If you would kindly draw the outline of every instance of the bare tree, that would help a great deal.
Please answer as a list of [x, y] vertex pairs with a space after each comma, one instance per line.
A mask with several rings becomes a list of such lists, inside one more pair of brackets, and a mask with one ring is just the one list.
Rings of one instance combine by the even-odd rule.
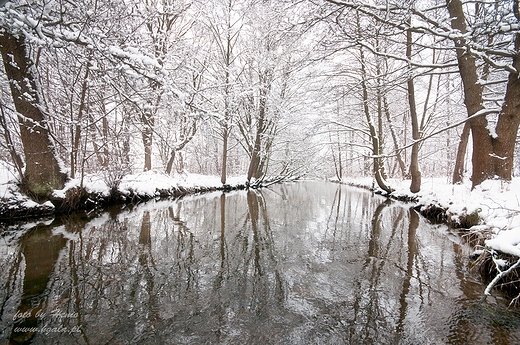
[[[151, 54], [157, 61], [158, 65], [153, 67], [155, 75], [159, 75], [162, 71], [169, 55], [172, 53], [172, 41], [177, 40], [186, 33], [191, 24], [180, 24], [182, 17], [190, 5], [180, 2], [172, 0], [148, 0], [143, 3], [135, 3], [136, 8], [140, 13], [141, 17], [145, 20], [145, 30], [149, 38]], [[144, 105], [140, 107], [139, 116], [142, 126], [142, 138], [144, 149], [144, 171], [151, 170], [152, 166], [152, 153], [155, 122], [165, 90], [163, 83], [155, 79], [148, 79], [148, 88], [141, 93], [144, 100]]]
[[[412, 137], [414, 141], [419, 140], [421, 136], [419, 130], [419, 122], [416, 108], [415, 93], [415, 89], [411, 66], [409, 63], [408, 69], [407, 86], [409, 107], [412, 127]], [[419, 169], [419, 147], [420, 143], [415, 142], [412, 147], [410, 168], [411, 182], [410, 190], [412, 193], [416, 193], [420, 191], [421, 183], [421, 173]], [[412, 30], [406, 30], [406, 56], [409, 62], [412, 60]], [[411, 25], [411, 18], [408, 19], [408, 24]]]
[[243, 25], [243, 16], [238, 12], [239, 10], [237, 2], [233, 0], [228, 0], [220, 2], [215, 2], [216, 11], [224, 14], [218, 18], [209, 18], [207, 25], [211, 32], [214, 41], [216, 45], [216, 57], [217, 65], [215, 69], [217, 83], [222, 84], [218, 86], [221, 92], [219, 105], [217, 105], [218, 111], [217, 121], [218, 125], [217, 132], [222, 140], [221, 173], [221, 183], [225, 186], [227, 179], [229, 141], [233, 124], [233, 117], [236, 110], [234, 89], [237, 79], [239, 73], [233, 73], [234, 66], [240, 53], [237, 46]]
[[[505, 180], [510, 180], [513, 163], [514, 144], [520, 122], [516, 107], [518, 82], [518, 56], [519, 52], [518, 23], [519, 12], [517, 0], [502, 2], [497, 1], [481, 4], [481, 6], [495, 7], [495, 11], [489, 11], [495, 16], [486, 22], [477, 19], [469, 30], [467, 16], [460, 0], [447, 1], [445, 11], [440, 8], [420, 8], [419, 4], [395, 4], [380, 7], [376, 5], [351, 1], [329, 1], [342, 8], [350, 8], [402, 31], [408, 30], [427, 35], [441, 42], [448, 40], [453, 43], [452, 50], [456, 53], [457, 64], [464, 88], [465, 100], [473, 141], [473, 170], [472, 181], [475, 186], [490, 178], [497, 176]], [[483, 85], [478, 67], [480, 63], [489, 64], [492, 68], [508, 72], [508, 82], [501, 107], [487, 107], [483, 93]], [[410, 62], [415, 66], [422, 68], [449, 69], [453, 66], [450, 60], [443, 63], [429, 64]], [[384, 54], [389, 58], [411, 62], [405, 57], [393, 54]], [[485, 116], [491, 114], [496, 114], [496, 125], [492, 124]], [[407, 21], [407, 12], [413, 15], [412, 26]], [[451, 27], [445, 24], [447, 18], [451, 18]], [[502, 39], [488, 40], [489, 36], [496, 36]], [[488, 42], [501, 42], [496, 44]]]
[[[369, 130], [372, 143], [373, 164], [374, 174], [379, 187], [389, 193], [393, 191], [393, 190], [384, 179], [382, 173], [382, 167], [380, 156], [380, 150], [379, 137], [370, 114], [368, 103], [368, 98], [367, 75], [365, 57], [362, 47], [360, 45], [359, 49], [361, 69], [361, 83], [362, 93], [363, 109]], [[361, 28], [359, 18], [359, 13], [356, 18], [357, 20], [359, 31]]]

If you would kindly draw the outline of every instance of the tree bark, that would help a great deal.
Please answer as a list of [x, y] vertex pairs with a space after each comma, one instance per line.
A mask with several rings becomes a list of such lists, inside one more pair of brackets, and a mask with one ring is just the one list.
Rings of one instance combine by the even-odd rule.
[[[510, 72], [505, 98], [494, 133], [490, 133], [486, 116], [477, 117], [469, 121], [473, 140], [473, 152], [472, 163], [473, 167], [472, 182], [473, 188], [487, 179], [498, 177], [505, 180], [511, 180], [512, 176], [513, 159], [515, 143], [520, 123], [520, 89], [519, 72]], [[465, 39], [456, 39], [455, 43], [459, 68], [464, 87], [465, 101], [469, 117], [483, 109], [482, 86], [479, 82], [475, 58], [465, 52]], [[466, 34], [465, 17], [461, 0], [448, 0], [447, 5], [452, 21], [452, 27]], [[520, 46], [520, 35], [516, 33], [515, 42], [516, 54], [513, 59], [513, 67], [518, 71], [520, 70], [520, 54], [518, 50]], [[520, 22], [519, 0], [514, 0], [513, 9], [516, 17]]]
[[467, 149], [467, 145], [469, 140], [470, 126], [468, 122], [466, 122], [463, 129], [460, 140], [457, 153], [454, 170], [452, 184], [459, 184], [463, 182], [465, 153]]
[[[381, 173], [380, 158], [378, 157], [380, 153], [379, 150], [379, 138], [374, 125], [371, 118], [369, 109], [368, 104], [368, 92], [366, 80], [366, 75], [365, 60], [363, 51], [361, 46], [360, 48], [361, 76], [362, 97], [364, 113], [366, 118], [370, 133], [372, 144], [372, 148], [374, 171], [375, 178], [377, 183], [380, 188], [389, 193], [391, 193], [393, 190], [386, 182]], [[357, 17], [358, 23], [358, 29], [359, 27], [359, 17]]]
[[404, 178], [408, 177], [406, 170], [406, 166], [404, 162], [401, 157], [400, 151], [398, 151], [399, 146], [391, 118], [387, 100], [386, 97], [383, 97], [384, 111], [386, 116], [393, 142], [394, 142], [394, 148], [396, 151], [396, 158], [401, 172], [401, 176]]
[[[377, 91], [376, 89], [377, 99], [378, 130], [379, 146], [379, 152], [383, 152], [384, 148], [383, 129], [383, 102], [382, 104], [383, 99], [381, 82], [382, 70], [381, 72], [380, 60], [379, 56], [376, 57]], [[382, 178], [386, 180], [388, 177], [386, 173], [384, 163], [382, 159], [379, 160], [380, 170]], [[376, 50], [378, 53], [380, 49], [379, 46], [379, 41], [376, 35]]]
[[[416, 107], [414, 84], [411, 68], [409, 65], [408, 70], [409, 74], [408, 76], [407, 85], [408, 97], [412, 128], [412, 136], [414, 141], [419, 140], [421, 135], [420, 136], [418, 117]], [[419, 153], [419, 143], [417, 142], [413, 144], [411, 154], [410, 169], [411, 181], [410, 190], [412, 193], [416, 193], [420, 191], [421, 183], [421, 173], [419, 169], [418, 157]], [[406, 55], [408, 60], [411, 61], [412, 55], [412, 31], [407, 29], [407, 36]], [[411, 24], [411, 19], [409, 19], [409, 24]]]
[[227, 164], [228, 144], [229, 132], [227, 124], [226, 124], [223, 129], [223, 144], [222, 151], [223, 149], [222, 155], [222, 159], [221, 178], [221, 182], [224, 186], [226, 184], [227, 174]]
[[[459, 144], [457, 152], [453, 174], [452, 184], [459, 184], [463, 182], [464, 174], [464, 164], [468, 141], [471, 130], [470, 124], [467, 121], [464, 125]], [[481, 80], [488, 80], [489, 75], [491, 69], [489, 64], [483, 65]], [[488, 44], [491, 44], [494, 38], [490, 36], [488, 39]]]
[[196, 120], [193, 120], [193, 124], [188, 128], [184, 128], [185, 132], [181, 136], [181, 141], [175, 144], [171, 149], [171, 154], [166, 167], [165, 172], [168, 176], [171, 173], [176, 154], [176, 153], [184, 148], [193, 138], [197, 130], [197, 124]]
[[172, 149], [172, 151], [166, 167], [165, 172], [169, 176], [172, 170], [174, 159], [175, 161], [176, 150]]
[[55, 149], [46, 123], [47, 119], [40, 105], [42, 97], [39, 93], [34, 67], [28, 55], [24, 35], [15, 36], [4, 30], [0, 35], [0, 48], [5, 70], [9, 83], [15, 107], [19, 114], [18, 118], [20, 129], [21, 139], [23, 144], [26, 164], [24, 173], [23, 184], [29, 194], [37, 198], [45, 198], [49, 196], [53, 189], [62, 189], [67, 178], [66, 174], [62, 172], [56, 156]]
[[261, 156], [260, 158], [261, 143], [264, 130], [265, 129], [264, 122], [267, 109], [267, 97], [271, 87], [270, 72], [266, 71], [261, 77], [261, 84], [258, 115], [257, 129], [249, 166], [247, 178], [248, 184], [253, 177], [258, 178], [258, 170], [260, 163]]
[[151, 111], [150, 112], [146, 111], [142, 116], [142, 120], [144, 127], [142, 134], [142, 138], [144, 147], [144, 156], [145, 160], [144, 165], [144, 171], [149, 171], [152, 167], [152, 155], [153, 133], [154, 119], [153, 115]]
[[337, 133], [338, 138], [337, 139], [338, 159], [336, 159], [336, 154], [334, 148], [334, 144], [332, 140], [332, 136], [330, 128], [329, 131], [329, 140], [331, 144], [331, 149], [335, 170], [336, 175], [339, 181], [342, 181], [343, 172], [342, 171], [342, 157], [340, 141], [339, 134], [339, 130]]
[[[493, 154], [491, 157], [491, 162], [498, 177], [505, 180], [512, 180], [513, 160], [517, 135], [520, 123], [520, 84], [519, 73], [514, 73], [510, 72], [508, 80], [507, 89], [504, 102], [497, 123], [495, 130], [497, 136], [492, 139], [493, 147]], [[513, 67], [520, 72], [520, 34], [517, 33], [515, 39], [515, 50], [517, 53], [513, 59]], [[518, 11], [518, 0], [516, 0], [515, 5]], [[520, 19], [520, 14], [517, 13], [517, 18]]]
[[[473, 146], [472, 163], [473, 171], [471, 179], [473, 187], [494, 176], [494, 174], [491, 163], [491, 155], [493, 151], [491, 137], [488, 128], [488, 122], [485, 116], [480, 116], [469, 121], [473, 142]], [[465, 39], [456, 39], [455, 44], [460, 75], [463, 81], [464, 95], [464, 101], [469, 117], [484, 109], [483, 102], [483, 87], [478, 81], [477, 68], [475, 58], [466, 52], [465, 43]], [[453, 29], [459, 30], [463, 34], [467, 32], [465, 21], [465, 16], [461, 0], [447, 0], [447, 6], [451, 19], [452, 17], [451, 25]]]
[[74, 137], [72, 145], [70, 166], [71, 170], [70, 169], [71, 178], [75, 178], [75, 173], [77, 166], [78, 155], [79, 149], [79, 144], [81, 137], [81, 127], [80, 122], [83, 116], [83, 112], [85, 108], [86, 100], [85, 102], [88, 86], [88, 80], [90, 69], [90, 62], [88, 62], [86, 66], [80, 97], [80, 102], [78, 111], [78, 115], [76, 121], [77, 122], [74, 128]]

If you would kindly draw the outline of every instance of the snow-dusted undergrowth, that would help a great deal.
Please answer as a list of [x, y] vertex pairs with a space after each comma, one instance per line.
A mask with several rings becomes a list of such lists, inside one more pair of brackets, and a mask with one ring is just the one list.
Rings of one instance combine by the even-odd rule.
[[[143, 200], [161, 196], [171, 196], [189, 193], [194, 193], [223, 188], [219, 177], [194, 174], [180, 174], [174, 177], [152, 171], [143, 173], [128, 175], [118, 181], [117, 190], [119, 197], [133, 199]], [[25, 215], [40, 216], [53, 214], [56, 208], [50, 201], [40, 204], [30, 199], [25, 195], [21, 193], [16, 183], [10, 181], [3, 175], [0, 179], [0, 218], [5, 218], [15, 214], [19, 218]], [[82, 187], [87, 194], [97, 197], [89, 199], [89, 205], [93, 207], [104, 198], [109, 198], [113, 193], [112, 186], [100, 175], [88, 175], [81, 178], [68, 180], [63, 190], [54, 190], [52, 197], [53, 201], [65, 200], [68, 191], [73, 191], [78, 187]], [[237, 188], [246, 184], [246, 176], [241, 177], [229, 177], [226, 184], [227, 188]]]
[[[151, 171], [142, 173], [127, 175], [120, 181], [117, 188], [120, 193], [124, 195], [129, 195], [133, 194], [145, 197], [153, 197], [158, 196], [164, 191], [179, 189], [190, 190], [194, 191], [221, 187], [220, 177], [195, 174], [181, 174], [171, 177], [162, 173]], [[84, 176], [83, 185], [87, 192], [97, 193], [107, 196], [110, 194], [110, 188], [102, 177], [95, 175]], [[67, 190], [77, 187], [81, 185], [81, 179], [73, 179], [68, 182], [63, 190], [58, 190], [54, 192], [54, 196], [60, 198], [64, 198]], [[230, 187], [234, 187], [246, 184], [246, 176], [241, 177], [232, 177], [228, 178], [227, 183]]]

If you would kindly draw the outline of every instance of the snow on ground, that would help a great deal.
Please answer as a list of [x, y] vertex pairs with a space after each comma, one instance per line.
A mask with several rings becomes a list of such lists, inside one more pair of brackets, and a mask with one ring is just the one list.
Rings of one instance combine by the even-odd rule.
[[13, 208], [22, 207], [28, 209], [36, 208], [41, 209], [54, 209], [54, 206], [49, 201], [43, 204], [39, 204], [33, 201], [26, 196], [21, 193], [16, 183], [16, 176], [9, 170], [5, 166], [0, 165], [0, 203], [5, 203], [8, 208]]
[[[118, 186], [118, 190], [125, 195], [132, 193], [142, 196], [153, 197], [159, 195], [161, 190], [173, 190], [177, 189], [192, 190], [214, 188], [222, 187], [219, 176], [210, 176], [195, 174], [178, 174], [174, 178], [159, 172], [149, 171], [144, 173], [128, 175], [122, 178]], [[106, 196], [110, 196], [110, 190], [109, 185], [104, 177], [97, 175], [85, 175], [82, 183], [80, 178], [68, 180], [63, 190], [55, 190], [53, 196], [57, 198], [64, 198], [67, 190], [83, 185], [87, 192], [99, 194]], [[37, 203], [31, 200], [20, 192], [14, 180], [9, 178], [6, 171], [0, 169], [0, 200], [15, 205], [22, 205], [27, 208], [41, 206]], [[227, 178], [227, 185], [234, 187], [246, 184], [246, 176], [238, 176]], [[52, 207], [52, 203], [48, 202], [43, 205]]]
[[[122, 194], [127, 195], [133, 193], [144, 196], [153, 197], [159, 195], [161, 190], [169, 190], [182, 188], [191, 190], [217, 187], [221, 187], [220, 177], [195, 174], [179, 174], [173, 177], [167, 175], [159, 172], [151, 171], [141, 173], [128, 175], [122, 178], [118, 185], [118, 189]], [[110, 189], [102, 176], [94, 175], [88, 175], [83, 178], [83, 186], [87, 191], [101, 194], [107, 196], [110, 194]], [[71, 179], [65, 186], [63, 190], [54, 191], [54, 195], [60, 198], [64, 198], [67, 190], [81, 185], [81, 179]], [[231, 187], [246, 183], [246, 176], [241, 177], [231, 177], [226, 180]]]
[[[423, 206], [434, 205], [446, 208], [453, 218], [478, 211], [480, 216], [484, 223], [471, 229], [477, 231], [484, 228], [493, 230], [494, 237], [486, 242], [489, 248], [518, 256], [520, 256], [520, 178], [516, 178], [509, 183], [497, 180], [489, 180], [472, 190], [470, 181], [460, 185], [452, 185], [443, 178], [423, 178], [421, 191], [415, 195], [409, 192], [410, 181], [390, 180], [391, 185], [395, 190], [393, 195], [415, 197], [418, 204]], [[177, 174], [174, 178], [158, 172], [151, 171], [143, 173], [125, 176], [121, 181], [118, 188], [120, 192], [127, 195], [131, 192], [152, 197], [158, 195], [160, 190], [170, 190], [180, 188], [188, 190], [194, 190], [201, 188], [221, 187], [220, 177], [194, 174]], [[7, 174], [7, 170], [0, 167], [0, 200], [11, 203], [14, 199], [13, 206], [22, 204], [28, 208], [32, 206], [42, 207], [20, 193], [15, 183], [9, 181], [13, 177]], [[83, 186], [89, 191], [109, 196], [109, 187], [102, 177], [94, 175], [88, 175], [83, 178]], [[356, 178], [344, 180], [342, 182], [369, 187], [378, 187], [372, 178]], [[64, 197], [66, 190], [80, 185], [81, 181], [77, 178], [68, 182], [64, 189], [54, 192], [55, 197]], [[229, 177], [227, 183], [232, 187], [245, 184], [246, 177]], [[44, 207], [52, 207], [49, 201]]]

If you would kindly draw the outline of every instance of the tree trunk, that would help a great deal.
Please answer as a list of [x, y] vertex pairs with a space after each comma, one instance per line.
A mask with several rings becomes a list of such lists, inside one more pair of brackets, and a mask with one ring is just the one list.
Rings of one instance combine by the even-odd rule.
[[257, 175], [257, 171], [260, 161], [261, 136], [262, 137], [261, 129], [263, 126], [264, 116], [263, 114], [258, 118], [257, 132], [255, 137], [255, 141], [248, 170], [247, 181], [250, 182], [251, 178]]
[[[381, 173], [380, 158], [378, 157], [380, 153], [379, 150], [379, 140], [378, 135], [372, 121], [370, 114], [368, 103], [368, 91], [366, 81], [366, 73], [364, 54], [361, 46], [360, 48], [361, 76], [362, 97], [364, 113], [366, 118], [370, 133], [372, 144], [372, 153], [374, 157], [373, 160], [375, 178], [377, 183], [380, 188], [389, 193], [390, 193], [394, 190], [389, 186], [388, 186]], [[359, 27], [359, 17], [357, 17], [358, 23], [358, 29]]]
[[338, 176], [340, 181], [341, 181], [343, 176], [342, 159], [342, 155], [341, 148], [339, 144], [339, 137], [338, 140], [338, 160], [339, 172], [339, 176]]
[[[103, 138], [103, 162], [102, 166], [103, 166], [108, 169], [109, 161], [109, 157], [108, 138], [109, 132], [108, 134], [109, 129], [108, 120], [106, 116], [106, 114], [103, 118], [102, 122], [103, 130], [102, 128]], [[125, 157], [128, 161], [129, 164], [129, 158], [128, 156], [129, 150], [125, 152]]]
[[18, 118], [21, 138], [23, 144], [26, 163], [23, 184], [29, 194], [37, 198], [45, 198], [49, 196], [53, 189], [62, 189], [67, 178], [66, 174], [62, 172], [55, 153], [55, 149], [46, 123], [47, 119], [40, 105], [41, 101], [33, 64], [28, 55], [24, 35], [16, 37], [5, 31], [0, 34], [0, 48], [15, 107], [19, 114]]
[[152, 154], [153, 134], [153, 130], [154, 120], [153, 115], [150, 110], [150, 112], [145, 112], [142, 117], [143, 125], [144, 123], [144, 128], [142, 134], [142, 138], [144, 147], [144, 151], [145, 155], [144, 156], [145, 160], [144, 167], [144, 171], [149, 171], [152, 167]]
[[224, 186], [226, 184], [227, 174], [227, 164], [228, 144], [229, 132], [227, 124], [226, 124], [223, 129], [223, 136], [222, 159], [221, 178], [221, 182]]
[[338, 138], [337, 137], [337, 141], [338, 158], [336, 161], [336, 156], [334, 150], [334, 145], [332, 142], [332, 135], [329, 130], [329, 136], [331, 144], [331, 148], [335, 169], [336, 175], [339, 181], [342, 181], [343, 174], [342, 163], [342, 152], [341, 148], [340, 141], [339, 131], [336, 133]]
[[[421, 135], [420, 136], [418, 117], [416, 107], [414, 84], [411, 67], [410, 65], [408, 68], [408, 74], [407, 87], [412, 129], [412, 136], [414, 141], [419, 140]], [[415, 142], [412, 147], [410, 166], [411, 183], [410, 190], [412, 193], [416, 193], [420, 191], [421, 183], [421, 173], [419, 169], [418, 157], [419, 153], [419, 143]], [[407, 38], [406, 55], [408, 60], [411, 61], [412, 55], [412, 31], [407, 29]], [[409, 19], [409, 24], [411, 24], [411, 19]]]
[[83, 110], [84, 112], [86, 102], [85, 101], [86, 96], [88, 87], [88, 80], [90, 68], [90, 62], [88, 62], [86, 66], [80, 97], [80, 101], [76, 123], [74, 130], [74, 136], [71, 154], [70, 170], [71, 178], [75, 178], [75, 171], [77, 167], [78, 154], [79, 148], [79, 144], [81, 137], [81, 127], [80, 122], [83, 116]]
[[396, 152], [396, 158], [401, 172], [401, 176], [405, 178], [407, 177], [406, 166], [401, 157], [400, 151], [398, 151], [399, 146], [391, 118], [387, 100], [386, 97], [383, 97], [384, 111], [389, 125], [390, 131]]
[[261, 75], [261, 84], [258, 116], [257, 129], [249, 166], [248, 171], [247, 180], [249, 184], [251, 178], [258, 177], [258, 169], [260, 164], [261, 156], [260, 158], [261, 143], [264, 130], [264, 122], [267, 109], [267, 96], [270, 90], [271, 83], [270, 76], [270, 72], [266, 71], [262, 77]]
[[[165, 172], [168, 176], [171, 173], [176, 154], [177, 152], [182, 150], [193, 138], [197, 130], [197, 123], [195, 120], [192, 125], [181, 135], [182, 141], [175, 144], [171, 149], [171, 154], [166, 167]], [[181, 158], [182, 160], [182, 155]]]
[[[472, 182], [473, 188], [487, 179], [498, 177], [505, 180], [511, 180], [515, 142], [520, 122], [520, 84], [518, 72], [510, 72], [505, 98], [494, 133], [490, 133], [485, 115], [473, 119], [469, 122], [473, 140], [473, 154], [472, 161], [473, 167]], [[475, 60], [471, 55], [465, 53], [465, 39], [457, 39], [455, 43], [460, 73], [463, 81], [465, 96], [465, 103], [470, 117], [484, 108], [482, 104], [482, 86], [479, 82]], [[452, 27], [466, 34], [465, 18], [461, 0], [449, 0], [447, 4], [452, 21]], [[516, 70], [520, 70], [520, 52], [513, 57], [513, 66]], [[513, 7], [517, 20], [520, 20], [519, 1], [515, 0]], [[517, 53], [520, 46], [520, 35], [516, 33], [515, 46]]]
[[168, 160], [167, 165], [165, 171], [166, 174], [169, 176], [172, 170], [173, 164], [175, 158], [176, 152], [176, 150], [172, 149], [171, 156], [170, 154], [170, 159]]
[[466, 122], [463, 129], [460, 140], [457, 153], [454, 170], [453, 175], [453, 179], [452, 184], [459, 184], [463, 182], [465, 153], [467, 149], [467, 144], [469, 140], [470, 126], [468, 122]]
[[[517, 135], [520, 123], [520, 84], [519, 73], [514, 73], [510, 72], [509, 76], [505, 98], [497, 123], [495, 131], [497, 136], [493, 138], [493, 154], [490, 158], [495, 171], [496, 176], [505, 180], [512, 180], [513, 160]], [[515, 39], [515, 51], [517, 52], [513, 60], [513, 67], [520, 72], [520, 34], [517, 33]], [[515, 0], [515, 6], [518, 11], [518, 0]], [[520, 21], [520, 13], [515, 13]]]
[[[382, 75], [379, 56], [376, 57], [377, 91], [376, 89], [377, 99], [378, 130], [379, 146], [378, 151], [382, 153], [384, 149], [383, 128], [383, 106], [382, 101], [383, 101], [381, 81], [381, 75]], [[380, 168], [380, 172], [383, 179], [387, 179], [388, 177], [386, 173], [384, 163], [381, 158], [379, 161]], [[376, 48], [377, 53], [380, 51], [378, 39], [376, 35], [376, 41], [377, 43]]]
[[[467, 148], [468, 140], [469, 142], [470, 129], [471, 129], [470, 125], [467, 121], [464, 125], [459, 144], [453, 173], [453, 177], [452, 184], [459, 184], [463, 182], [464, 174], [464, 165]], [[481, 80], [487, 81], [491, 70], [490, 64], [483, 65]], [[488, 39], [488, 44], [491, 46], [493, 39], [491, 35]]]
[[[491, 161], [491, 156], [493, 152], [492, 142], [488, 127], [488, 122], [485, 116], [480, 116], [469, 121], [473, 142], [473, 148], [472, 163], [473, 171], [471, 179], [473, 187], [494, 176]], [[475, 58], [466, 52], [465, 43], [465, 39], [456, 39], [455, 44], [460, 75], [463, 81], [464, 95], [464, 101], [469, 117], [484, 109], [482, 85], [477, 81], [479, 80]], [[453, 29], [459, 30], [463, 34], [467, 32], [462, 4], [461, 0], [447, 0], [447, 6], [451, 19], [452, 17], [451, 25]]]

